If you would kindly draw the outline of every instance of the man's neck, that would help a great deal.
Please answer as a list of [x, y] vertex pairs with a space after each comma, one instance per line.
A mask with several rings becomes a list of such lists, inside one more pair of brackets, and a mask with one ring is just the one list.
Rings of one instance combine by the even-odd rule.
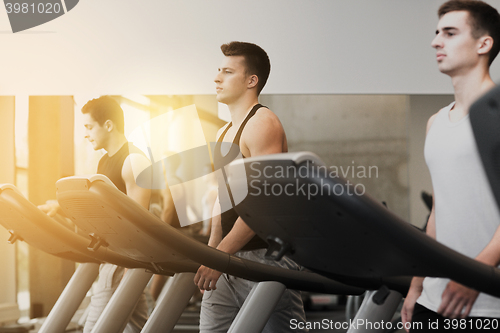
[[454, 110], [457, 110], [461, 117], [468, 114], [470, 106], [481, 96], [495, 86], [495, 84], [491, 78], [488, 69], [484, 70], [471, 71], [464, 75], [457, 75], [452, 77], [452, 83], [454, 88], [455, 104]]
[[111, 135], [109, 140], [104, 148], [110, 157], [111, 156], [112, 156], [118, 152], [127, 141], [126, 137], [122, 134], [120, 133], [121, 134]]
[[258, 104], [258, 96], [249, 96], [241, 98], [234, 103], [228, 104], [228, 106], [231, 116], [231, 120], [232, 124], [236, 129], [240, 126], [248, 112], [249, 112], [254, 105]]

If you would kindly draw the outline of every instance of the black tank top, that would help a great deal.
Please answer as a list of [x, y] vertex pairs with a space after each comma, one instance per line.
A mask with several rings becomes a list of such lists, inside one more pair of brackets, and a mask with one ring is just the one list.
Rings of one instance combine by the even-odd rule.
[[134, 153], [138, 153], [145, 156], [143, 152], [131, 143], [127, 142], [113, 155], [111, 156], [107, 153], [99, 160], [97, 172], [98, 174], [102, 174], [108, 177], [121, 192], [127, 194], [126, 187], [125, 183], [122, 177], [122, 172], [123, 164], [128, 155]]
[[[251, 110], [242, 123], [233, 141], [229, 151], [226, 155], [223, 155], [221, 151], [221, 144], [224, 137], [228, 130], [233, 125], [230, 123], [223, 132], [216, 144], [214, 151], [214, 164], [215, 170], [219, 169], [224, 170], [224, 167], [234, 160], [240, 152], [239, 143], [243, 129], [248, 121], [256, 112], [260, 108], [265, 106], [257, 103]], [[239, 216], [233, 208], [221, 213], [222, 238], [224, 238], [230, 232]], [[240, 250], [246, 251], [258, 249], [267, 248], [268, 244], [263, 239], [256, 235]], [[221, 186], [225, 186], [227, 188], [231, 202], [229, 206], [234, 207], [234, 201], [229, 187], [225, 178], [226, 183], [224, 184], [219, 183], [219, 192]], [[219, 199], [221, 199], [221, 195], [219, 195]]]

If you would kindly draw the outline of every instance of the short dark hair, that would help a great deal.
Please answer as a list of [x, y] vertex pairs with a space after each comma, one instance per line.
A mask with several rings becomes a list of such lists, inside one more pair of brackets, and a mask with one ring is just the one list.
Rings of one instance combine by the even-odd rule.
[[454, 11], [467, 11], [469, 14], [469, 23], [472, 29], [472, 36], [477, 39], [485, 35], [491, 36], [493, 40], [493, 45], [489, 55], [489, 64], [490, 66], [500, 50], [500, 16], [497, 10], [488, 4], [478, 0], [451, 0], [441, 5], [438, 11], [438, 16], [440, 18], [447, 13]]
[[229, 43], [221, 45], [221, 50], [225, 56], [243, 56], [245, 60], [247, 74], [253, 75], [254, 74], [258, 76], [257, 94], [260, 94], [268, 79], [271, 67], [269, 58], [266, 52], [262, 48], [255, 44], [244, 42], [234, 41]]
[[124, 133], [124, 114], [122, 109], [115, 99], [109, 96], [103, 96], [89, 101], [83, 106], [82, 111], [83, 114], [90, 114], [95, 121], [101, 126], [108, 120], [111, 120], [116, 128], [120, 133]]

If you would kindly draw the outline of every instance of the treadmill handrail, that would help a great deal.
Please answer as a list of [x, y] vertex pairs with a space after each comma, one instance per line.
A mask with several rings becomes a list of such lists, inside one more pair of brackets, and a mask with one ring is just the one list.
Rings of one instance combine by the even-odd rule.
[[291, 152], [275, 154], [267, 155], [261, 155], [253, 157], [249, 157], [244, 159], [237, 159], [229, 164], [235, 166], [255, 162], [263, 162], [273, 160], [273, 161], [280, 160], [290, 160], [294, 162], [294, 164], [298, 165], [306, 161], [310, 161], [318, 166], [325, 166], [325, 164], [318, 155], [308, 151], [304, 151], [300, 152]]
[[5, 184], [0, 184], [0, 192], [4, 191], [9, 189], [14, 191], [20, 195], [22, 195], [22, 194], [18, 188], [14, 185], [9, 183], [3, 183]]
[[[385, 241], [389, 241], [405, 254], [404, 261], [409, 256], [413, 256], [418, 264], [414, 269], [419, 268], [424, 274], [423, 269], [428, 273], [432, 272], [437, 276], [448, 277], [458, 282], [472, 287], [478, 290], [500, 297], [500, 270], [496, 268], [479, 262], [445, 246], [416, 229], [391, 212], [387, 208], [365, 193], [354, 197], [346, 195], [338, 195], [334, 193], [321, 197], [328, 202], [332, 202], [332, 207], [340, 207], [342, 211], [346, 213], [375, 234], [384, 234]], [[315, 173], [309, 177], [304, 177], [304, 183], [310, 182], [322, 187], [325, 183], [346, 185], [348, 181], [340, 177], [331, 178], [326, 174]], [[291, 241], [281, 227], [274, 230], [280, 230], [283, 234], [270, 235], [263, 231], [259, 231], [258, 222], [266, 223], [276, 221], [275, 215], [268, 216], [271, 220], [267, 221], [253, 217], [248, 219], [247, 224], [263, 237], [272, 236], [283, 237], [282, 241]], [[256, 161], [269, 161], [271, 165], [275, 161], [284, 161], [282, 154], [266, 155], [264, 159], [255, 158], [244, 162], [247, 166]], [[331, 273], [327, 276], [348, 278], [350, 274], [332, 270], [331, 272], [320, 271], [324, 273]], [[245, 214], [245, 199], [236, 208], [239, 214]], [[342, 223], [330, 223], [328, 227], [342, 228]], [[434, 264], [429, 262], [429, 258], [439, 258], [439, 264]], [[267, 186], [273, 186], [272, 178], [266, 177]], [[314, 253], [315, 256], [328, 255], [330, 253]], [[286, 183], [286, 179], [276, 179], [276, 182]], [[267, 203], [271, 210], [278, 207]], [[246, 201], [253, 202], [257, 205], [257, 199]], [[231, 173], [232, 164], [230, 164], [228, 173]], [[291, 213], [284, 211], [283, 216]], [[415, 255], [415, 249], [418, 249], [419, 253]], [[300, 250], [295, 245], [295, 251]], [[335, 219], [329, 215], [328, 219]], [[241, 183], [244, 179], [238, 179]], [[247, 209], [252, 210], [251, 205]], [[307, 262], [301, 262], [306, 266]], [[403, 234], [409, 236], [404, 238]]]
[[[315, 273], [300, 271], [295, 271], [263, 264], [243, 259], [208, 246], [186, 235], [164, 222], [120, 191], [103, 181], [97, 180], [91, 182], [88, 177], [64, 178], [57, 182], [57, 197], [77, 195], [71, 183], [78, 182], [88, 182], [89, 186], [86, 190], [99, 198], [101, 204], [108, 205], [119, 212], [122, 217], [132, 222], [136, 221], [135, 226], [165, 246], [196, 262], [219, 271], [254, 281], [268, 281], [272, 280], [281, 282], [291, 289], [296, 289], [329, 293], [358, 294], [364, 293], [364, 289], [349, 286], [324, 277]], [[64, 209], [64, 200], [61, 200], [61, 205]]]
[[[0, 184], [0, 199], [3, 203], [12, 207], [19, 215], [23, 216], [27, 224], [42, 230], [47, 233], [61, 245], [73, 249], [73, 254], [66, 256], [62, 253], [55, 253], [47, 250], [47, 247], [40, 246], [40, 243], [46, 243], [46, 240], [39, 241], [32, 238], [26, 231], [20, 230], [15, 226], [11, 226], [11, 230], [18, 235], [29, 244], [33, 245], [43, 251], [66, 259], [70, 259], [81, 262], [91, 262], [98, 263], [107, 262], [130, 268], [139, 268], [152, 269], [152, 266], [146, 263], [138, 262], [126, 257], [117, 254], [110, 250], [105, 248], [101, 248], [94, 252], [88, 251], [87, 246], [90, 240], [78, 234], [64, 226], [43, 212], [23, 196], [19, 190], [12, 184]], [[19, 223], [22, 221], [9, 221], [12, 223]], [[55, 244], [48, 244], [51, 249]], [[0, 221], [3, 219], [0, 215]]]

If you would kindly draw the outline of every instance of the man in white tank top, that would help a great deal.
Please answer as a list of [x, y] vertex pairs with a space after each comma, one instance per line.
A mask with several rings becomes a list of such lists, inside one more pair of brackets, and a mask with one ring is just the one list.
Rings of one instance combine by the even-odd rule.
[[[480, 1], [452, 0], [442, 5], [438, 11], [439, 21], [432, 45], [435, 49], [439, 70], [451, 77], [455, 95], [455, 102], [442, 109], [428, 120], [425, 148], [425, 156], [432, 178], [434, 202], [427, 226], [427, 234], [453, 249], [488, 265], [496, 266], [500, 265], [500, 214], [487, 180], [476, 147], [469, 120], [469, 108], [473, 102], [495, 85], [489, 74], [489, 66], [500, 50], [500, 16], [494, 8]], [[414, 277], [402, 310], [402, 319], [405, 324], [413, 321], [411, 332], [427, 332], [451, 331], [456, 328], [465, 332], [471, 332], [479, 328], [496, 328], [500, 323], [500, 299], [473, 290], [448, 279]], [[432, 326], [435, 322], [439, 323], [439, 327]], [[421, 323], [417, 330], [415, 323]]]

